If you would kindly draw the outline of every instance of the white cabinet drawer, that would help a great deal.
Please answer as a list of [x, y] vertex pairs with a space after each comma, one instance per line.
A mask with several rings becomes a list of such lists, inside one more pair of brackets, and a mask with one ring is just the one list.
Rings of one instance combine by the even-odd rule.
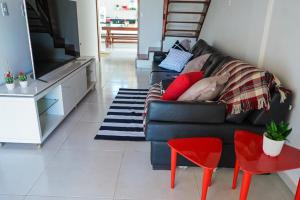
[[67, 114], [75, 107], [76, 103], [76, 98], [77, 98], [75, 86], [76, 80], [76, 76], [72, 76], [74, 77], [71, 77], [63, 83], [62, 84], [62, 92], [63, 102], [64, 112], [65, 116]]
[[84, 68], [77, 72], [71, 77], [62, 83], [62, 91], [64, 110], [64, 114], [68, 114], [79, 102], [84, 96], [86, 93], [87, 89], [87, 85], [86, 68]]

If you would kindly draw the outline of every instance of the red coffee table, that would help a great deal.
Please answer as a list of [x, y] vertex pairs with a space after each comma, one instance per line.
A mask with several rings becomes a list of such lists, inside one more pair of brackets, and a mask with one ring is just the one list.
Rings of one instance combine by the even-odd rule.
[[204, 169], [203, 173], [202, 192], [201, 196], [201, 200], [205, 200], [208, 188], [210, 184], [213, 171], [218, 165], [220, 158], [222, 150], [222, 140], [215, 138], [204, 137], [206, 138], [195, 138], [173, 139], [167, 142], [171, 149], [171, 187], [173, 190], [174, 186], [176, 169], [177, 153]]
[[[252, 175], [256, 174], [260, 174], [273, 173], [288, 170], [300, 168], [300, 150], [287, 145], [284, 145], [283, 149], [280, 155], [276, 157], [271, 157], [264, 154], [262, 148], [263, 140], [262, 136], [251, 132], [245, 131], [236, 131], [234, 140], [235, 146], [236, 162], [234, 172], [234, 176], [232, 186], [235, 190], [237, 182], [238, 174], [240, 168], [243, 172], [242, 185], [240, 195], [240, 200], [246, 200], [248, 193], [250, 185]], [[300, 187], [298, 183], [298, 189], [296, 195], [295, 200], [300, 200]]]

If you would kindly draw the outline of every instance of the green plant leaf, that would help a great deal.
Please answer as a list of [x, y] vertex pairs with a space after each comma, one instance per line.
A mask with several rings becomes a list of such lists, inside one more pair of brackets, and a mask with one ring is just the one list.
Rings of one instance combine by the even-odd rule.
[[266, 136], [271, 139], [277, 141], [281, 141], [285, 140], [292, 131], [292, 129], [289, 129], [289, 123], [283, 121], [277, 124], [275, 121], [271, 121], [270, 123], [266, 124]]

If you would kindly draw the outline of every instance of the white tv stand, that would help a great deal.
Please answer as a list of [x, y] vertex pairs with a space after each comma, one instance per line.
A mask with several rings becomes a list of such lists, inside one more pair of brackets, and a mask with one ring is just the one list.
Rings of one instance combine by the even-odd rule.
[[41, 145], [54, 130], [89, 91], [95, 88], [96, 80], [96, 65], [94, 57], [81, 57], [53, 71], [41, 78], [44, 81], [36, 80], [29, 80], [29, 87], [23, 89], [19, 86], [9, 92], [4, 85], [0, 87], [0, 146], [6, 143], [26, 143], [37, 144], [40, 148]]

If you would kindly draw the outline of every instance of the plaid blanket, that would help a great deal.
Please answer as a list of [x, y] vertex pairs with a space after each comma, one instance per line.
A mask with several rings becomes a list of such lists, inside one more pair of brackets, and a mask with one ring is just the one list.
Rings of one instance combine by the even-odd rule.
[[161, 90], [161, 84], [157, 83], [157, 84], [152, 85], [148, 92], [144, 106], [144, 111], [143, 116], [144, 120], [143, 121], [144, 129], [146, 124], [146, 119], [148, 108], [149, 103], [152, 101], [157, 100], [161, 100], [161, 95], [162, 97]]
[[[274, 75], [264, 70], [243, 62], [239, 60], [234, 60], [227, 63], [218, 71], [213, 73], [216, 75], [220, 75], [224, 73], [229, 73], [230, 77], [223, 90], [220, 94], [218, 100], [227, 104], [227, 112], [233, 114], [238, 114], [249, 110], [260, 109], [270, 110], [270, 99], [271, 101], [270, 89], [276, 87], [279, 91], [280, 82]], [[282, 95], [282, 102], [285, 99], [284, 92], [280, 92]]]

